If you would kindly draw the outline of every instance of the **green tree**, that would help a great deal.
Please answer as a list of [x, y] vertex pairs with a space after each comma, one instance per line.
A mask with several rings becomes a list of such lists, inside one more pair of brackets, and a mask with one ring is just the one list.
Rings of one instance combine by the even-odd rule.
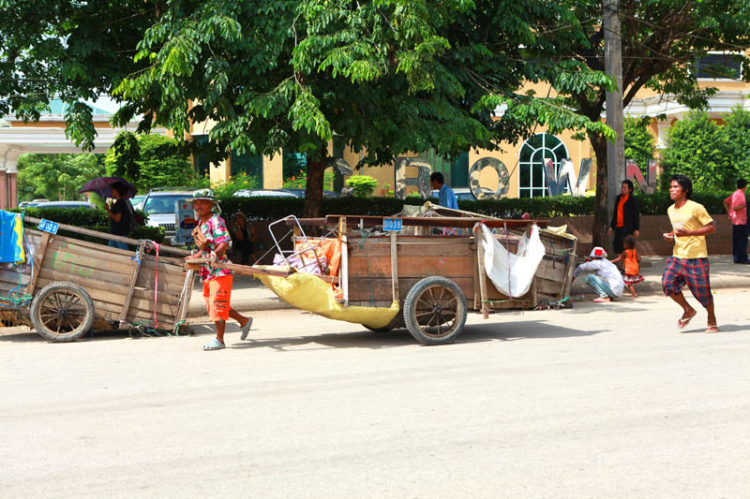
[[18, 194], [19, 200], [27, 201], [37, 198], [44, 198], [50, 200], [74, 200], [81, 199], [78, 190], [87, 182], [104, 174], [105, 170], [102, 156], [93, 154], [27, 154], [20, 156], [18, 163]]
[[81, 100], [95, 100], [102, 95], [109, 95], [125, 76], [148, 67], [148, 61], [134, 62], [133, 56], [145, 30], [157, 20], [167, 0], [0, 0], [0, 116], [13, 112], [26, 119], [34, 121], [53, 98], [59, 98], [71, 104], [66, 111], [67, 135], [78, 145], [91, 150], [96, 136], [90, 109]]
[[[618, 14], [622, 24], [622, 86], [624, 107], [628, 106], [638, 92], [645, 88], [668, 97], [691, 108], [705, 108], [709, 97], [715, 94], [717, 89], [698, 85], [696, 62], [710, 51], [734, 52], [743, 64], [743, 79], [750, 78], [747, 51], [750, 46], [750, 11], [746, 0], [621, 0]], [[557, 23], [541, 29], [556, 30], [562, 34], [569, 30], [573, 31], [567, 36], [557, 37], [560, 47], [548, 58], [553, 62], [572, 58], [593, 70], [604, 71], [605, 65], [604, 31], [601, 0], [567, 0], [566, 4], [575, 15], [577, 22], [571, 24]], [[591, 128], [588, 133], [596, 159], [596, 205], [593, 235], [594, 244], [603, 245], [607, 239], [607, 179], [608, 173], [606, 152], [607, 138]], [[593, 120], [600, 119], [605, 109], [605, 88], [595, 85], [584, 85], [569, 91], [555, 87], [561, 93], [568, 96], [567, 105]], [[722, 76], [725, 69], [717, 71], [717, 76]]]
[[[723, 132], [729, 150], [730, 158], [730, 162], [736, 171], [735, 175], [739, 178], [750, 180], [750, 112], [738, 105], [729, 113], [723, 116], [724, 123]], [[734, 188], [734, 184], [729, 187]]]
[[107, 174], [113, 176], [119, 176], [127, 179], [135, 184], [140, 192], [145, 192], [154, 187], [177, 186], [187, 186], [195, 183], [195, 170], [189, 159], [188, 151], [184, 148], [174, 139], [161, 135], [134, 134], [127, 132], [122, 132], [116, 139], [116, 144], [107, 152], [105, 162]]
[[693, 182], [694, 190], [713, 191], [731, 189], [735, 177], [730, 158], [731, 151], [721, 126], [715, 121], [711, 120], [705, 111], [691, 111], [684, 119], [679, 121], [671, 128], [668, 139], [668, 147], [663, 152], [663, 163], [665, 170], [664, 181], [668, 181], [669, 177], [674, 174], [684, 174], [689, 176]]
[[[567, 8], [546, 0], [447, 1], [438, 4], [425, 0], [404, 1], [389, 0], [215, 1], [183, 0], [168, 3], [157, 22], [145, 32], [135, 62], [148, 62], [148, 68], [123, 80], [115, 93], [127, 103], [116, 116], [116, 123], [124, 123], [137, 114], [146, 114], [182, 138], [193, 123], [210, 119], [217, 122], [201, 152], [214, 161], [232, 152], [271, 155], [287, 149], [307, 156], [306, 217], [319, 215], [328, 143], [335, 131], [346, 145], [363, 154], [362, 163], [383, 164], [408, 151], [434, 150], [441, 155], [457, 154], [474, 146], [495, 150], [503, 140], [514, 142], [541, 123], [554, 133], [563, 129], [592, 130], [604, 137], [612, 134], [597, 118], [590, 120], [571, 112], [560, 99], [517, 93], [525, 79], [551, 78], [563, 90], [610, 84], [606, 78], [574, 62], [538, 63], [540, 54], [557, 53], [555, 38], [561, 35], [540, 27], [576, 21]], [[502, 116], [494, 116], [499, 105], [506, 109]]]
[[649, 160], [654, 160], [655, 145], [654, 138], [649, 129], [650, 118], [640, 119], [628, 117], [624, 123], [624, 136], [625, 158], [634, 160], [638, 165], [645, 177], [647, 174]]

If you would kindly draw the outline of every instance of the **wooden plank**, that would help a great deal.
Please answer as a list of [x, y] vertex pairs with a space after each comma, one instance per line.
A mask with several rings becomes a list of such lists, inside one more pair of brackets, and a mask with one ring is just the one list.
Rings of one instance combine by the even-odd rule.
[[42, 265], [49, 243], [51, 235], [45, 231], [40, 237], [39, 245], [35, 248], [34, 259], [34, 272], [26, 292], [32, 295], [36, 288], [38, 278], [42, 269]]
[[[392, 283], [390, 277], [378, 278], [350, 280], [349, 298], [351, 302], [370, 302], [372, 288], [372, 299], [376, 301], [389, 301], [392, 297]], [[473, 279], [469, 277], [450, 279], [457, 284], [468, 300], [473, 298]], [[406, 278], [399, 276], [399, 287], [401, 296], [406, 296], [411, 288], [423, 278]]]
[[186, 318], [189, 307], [189, 305], [192, 295], [195, 279], [195, 271], [189, 270], [187, 273], [184, 284], [183, 290], [179, 299], [179, 306], [176, 321], [177, 324], [184, 322]]
[[125, 322], [131, 303], [136, 285], [139, 272], [141, 268], [141, 260], [143, 256], [146, 243], [141, 242], [138, 248], [136, 261], [132, 263], [134, 268], [128, 291], [125, 296], [124, 303], [123, 301], [122, 310], [119, 319], [119, 328], [122, 329], [126, 327]]
[[[139, 241], [134, 239], [118, 236], [107, 233], [86, 229], [65, 224], [59, 224], [59, 229], [69, 232], [95, 237], [109, 241], [109, 240], [123, 242], [130, 245], [135, 246], [139, 245]], [[186, 256], [190, 254], [189, 251], [164, 245], [161, 250], [182, 256]], [[29, 216], [24, 217], [24, 221], [28, 223], [39, 224], [42, 220]]]
[[[415, 227], [452, 227], [471, 228], [478, 222], [482, 221], [486, 225], [492, 228], [505, 227], [526, 227], [532, 224], [536, 224], [542, 227], [546, 227], [549, 221], [547, 220], [515, 220], [487, 219], [475, 217], [399, 217], [402, 221], [404, 227], [414, 226]], [[356, 219], [365, 227], [381, 226], [383, 218], [390, 218], [392, 217], [374, 216], [357, 216]], [[338, 224], [339, 220], [343, 215], [328, 215], [326, 218], [326, 225], [334, 226]]]
[[537, 291], [545, 294], [551, 294], [559, 297], [564, 291], [564, 287], [562, 282], [556, 282], [541, 278], [536, 278], [534, 282], [537, 288]]
[[563, 298], [570, 296], [573, 278], [573, 273], [575, 269], [577, 262], [577, 251], [578, 241], [574, 240], [572, 245], [568, 264], [568, 268], [566, 274], [566, 278], [564, 282], [563, 291]]
[[535, 274], [536, 278], [541, 278], [562, 283], [565, 281], [566, 275], [568, 268], [565, 264], [543, 260], [540, 264]]
[[391, 242], [390, 247], [391, 247], [390, 258], [391, 270], [392, 290], [393, 302], [400, 302], [399, 287], [399, 282], [398, 284], [399, 276], [397, 250], [396, 241], [397, 243], [397, 235], [396, 231], [392, 231], [390, 235]]
[[[397, 250], [399, 258], [413, 257], [459, 257], [461, 256], [468, 257], [472, 256], [471, 241], [467, 238], [462, 239], [457, 243], [448, 243], [442, 238], [432, 238], [419, 243], [404, 243], [400, 237], [397, 246]], [[368, 239], [363, 244], [361, 239], [349, 239], [349, 245], [350, 251], [349, 258], [380, 257], [390, 257], [390, 242], [377, 243], [373, 243]]]
[[477, 266], [479, 277], [481, 302], [480, 303], [480, 309], [485, 320], [489, 317], [489, 307], [487, 302], [488, 300], [486, 273], [484, 259], [484, 252], [483, 243], [481, 237], [477, 235], [476, 243], [477, 249]]
[[[432, 256], [418, 257], [404, 257], [398, 253], [398, 264], [400, 277], [420, 277], [441, 276], [450, 278], [457, 277], [468, 277], [472, 275], [473, 269], [473, 259], [468, 256], [462, 257], [436, 257]], [[364, 257], [350, 257], [348, 263], [350, 279], [373, 277], [391, 277], [391, 256], [362, 258]]]

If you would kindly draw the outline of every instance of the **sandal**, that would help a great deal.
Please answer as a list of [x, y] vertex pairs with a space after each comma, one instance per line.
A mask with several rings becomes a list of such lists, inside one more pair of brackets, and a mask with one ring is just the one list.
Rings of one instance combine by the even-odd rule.
[[689, 324], [693, 317], [697, 316], [697, 312], [696, 312], [687, 317], [678, 319], [678, 328], [682, 329], [686, 327]]
[[718, 333], [719, 331], [718, 325], [708, 325], [707, 329], [704, 331], [707, 333]]
[[250, 329], [252, 325], [253, 319], [252, 317], [249, 317], [248, 321], [245, 325], [241, 327], [241, 340], [245, 340], [248, 336]]
[[225, 348], [225, 344], [217, 339], [215, 338], [202, 347], [206, 351], [220, 350]]

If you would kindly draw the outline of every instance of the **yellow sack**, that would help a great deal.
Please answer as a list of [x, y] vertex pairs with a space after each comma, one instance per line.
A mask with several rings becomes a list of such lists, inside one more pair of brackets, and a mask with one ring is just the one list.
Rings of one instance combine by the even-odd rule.
[[287, 277], [260, 275], [255, 275], [261, 281], [280, 298], [296, 308], [312, 312], [327, 318], [360, 324], [373, 328], [379, 328], [387, 326], [400, 311], [399, 302], [393, 302], [390, 308], [384, 308], [353, 306], [344, 307], [336, 301], [334, 293], [330, 284], [311, 274], [295, 273]]

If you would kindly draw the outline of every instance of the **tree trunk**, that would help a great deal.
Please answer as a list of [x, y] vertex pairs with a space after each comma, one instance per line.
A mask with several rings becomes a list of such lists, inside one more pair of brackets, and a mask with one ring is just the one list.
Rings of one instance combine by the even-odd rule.
[[608, 231], [609, 221], [607, 204], [608, 200], [607, 144], [607, 140], [602, 136], [594, 133], [589, 133], [589, 138], [595, 154], [597, 168], [594, 215], [592, 230], [593, 242], [594, 246], [609, 247]]
[[323, 184], [326, 165], [327, 148], [321, 150], [319, 158], [308, 161], [307, 166], [307, 177], [304, 208], [304, 218], [316, 218], [321, 216], [321, 212], [323, 196]]

